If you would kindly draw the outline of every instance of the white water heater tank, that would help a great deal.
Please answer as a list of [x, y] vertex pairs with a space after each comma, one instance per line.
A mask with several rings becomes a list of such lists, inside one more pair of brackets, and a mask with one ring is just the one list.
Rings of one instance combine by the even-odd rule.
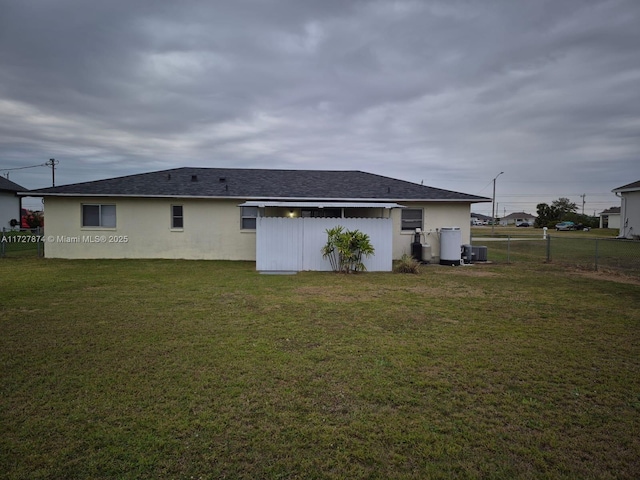
[[461, 257], [462, 233], [460, 227], [443, 227], [440, 231], [440, 265], [460, 265]]

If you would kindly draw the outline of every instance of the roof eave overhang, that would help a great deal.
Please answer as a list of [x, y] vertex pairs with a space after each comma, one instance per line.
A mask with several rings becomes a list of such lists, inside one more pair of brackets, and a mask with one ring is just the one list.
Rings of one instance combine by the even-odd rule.
[[256, 200], [254, 201], [248, 201], [238, 205], [240, 207], [258, 207], [262, 208], [266, 207], [301, 208], [382, 208], [386, 209], [401, 208], [406, 208], [405, 206], [389, 202], [355, 202], [299, 201], [272, 201]]
[[125, 198], [182, 198], [186, 199], [239, 200], [252, 201], [250, 200], [275, 201], [318, 202], [376, 202], [380, 203], [389, 202], [415, 202], [478, 203], [491, 202], [491, 198], [457, 199], [437, 198], [433, 199], [423, 198], [342, 198], [338, 197], [334, 198], [322, 197], [276, 197], [254, 196], [237, 196], [223, 195], [219, 196], [211, 195], [170, 195], [124, 194], [90, 193], [55, 193], [31, 191], [18, 192], [18, 196], [43, 197], [87, 197], [96, 198], [100, 197], [104, 198], [108, 197]]
[[611, 191], [614, 193], [625, 193], [638, 192], [640, 191], [640, 187], [635, 187], [633, 188], [627, 188], [615, 189]]

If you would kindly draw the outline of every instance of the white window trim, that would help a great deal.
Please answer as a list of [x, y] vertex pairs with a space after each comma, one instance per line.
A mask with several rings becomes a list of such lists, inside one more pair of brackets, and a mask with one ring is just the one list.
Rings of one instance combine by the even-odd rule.
[[[80, 211], [80, 222], [82, 230], [116, 230], [117, 226], [117, 207], [115, 203], [82, 203]], [[114, 226], [106, 226], [100, 225], [94, 226], [90, 225], [84, 226], [84, 206], [99, 206], [99, 220], [101, 224], [103, 220], [102, 217], [102, 207], [107, 206], [113, 206], [115, 213], [115, 219], [116, 221]]]
[[406, 211], [415, 210], [420, 210], [421, 214], [421, 229], [424, 230], [424, 223], [425, 225], [424, 216], [424, 208], [418, 207], [408, 207], [405, 209], [401, 210], [400, 223], [400, 233], [408, 235], [415, 234], [415, 228], [410, 230], [408, 229], [403, 229], [402, 218], [402, 213]]
[[[170, 207], [170, 230], [173, 231], [184, 231], [184, 205], [182, 204], [171, 204]], [[181, 211], [182, 215], [179, 217], [174, 216], [174, 207], [181, 207]], [[177, 218], [181, 218], [182, 220], [182, 227], [175, 227], [174, 224], [174, 220]]]
[[[257, 228], [257, 219], [259, 215], [259, 212], [258, 207], [254, 207], [248, 206], [250, 207], [241, 207], [240, 210], [240, 230], [246, 232], [255, 232], [256, 228], [245, 228], [244, 225], [244, 219], [255, 219], [256, 221], [256, 226]], [[255, 216], [249, 215], [244, 215], [244, 209], [246, 208], [255, 208]]]

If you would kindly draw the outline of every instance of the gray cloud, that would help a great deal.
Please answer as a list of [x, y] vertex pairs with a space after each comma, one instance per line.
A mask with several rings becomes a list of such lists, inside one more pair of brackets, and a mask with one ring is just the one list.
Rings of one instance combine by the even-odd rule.
[[[537, 202], [587, 193], [587, 211], [602, 210], [618, 202], [609, 190], [640, 177], [640, 28], [640, 4], [632, 0], [518, 2], [508, 1], [342, 1], [302, 2], [294, 0], [95, 2], [68, 0], [18, 2], [0, 1], [0, 170], [36, 164], [55, 156], [59, 161], [58, 181], [67, 183], [184, 165], [211, 166], [359, 169], [460, 191], [490, 195], [487, 185], [500, 170], [498, 199], [507, 211], [533, 210]], [[32, 188], [48, 185], [50, 174], [45, 168], [12, 171], [10, 179]]]

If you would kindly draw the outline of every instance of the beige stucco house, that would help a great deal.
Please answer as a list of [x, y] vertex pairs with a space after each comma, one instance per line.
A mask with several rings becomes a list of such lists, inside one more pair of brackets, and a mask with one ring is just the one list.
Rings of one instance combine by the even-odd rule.
[[[301, 255], [309, 255], [297, 245], [304, 240], [299, 230], [289, 238], [279, 237], [270, 244], [266, 232], [282, 231], [294, 223], [303, 230], [302, 220], [312, 225], [315, 218], [330, 223], [349, 225], [375, 225], [380, 233], [379, 251], [388, 256], [388, 262], [410, 252], [416, 228], [421, 229], [421, 242], [430, 244], [436, 262], [439, 250], [439, 232], [442, 227], [460, 227], [463, 243], [469, 243], [469, 219], [471, 203], [492, 201], [487, 198], [425, 186], [359, 171], [327, 171], [204, 168], [179, 168], [35, 190], [22, 194], [43, 197], [47, 219], [45, 234], [45, 256], [51, 258], [147, 258], [257, 260], [257, 252], [271, 263], [274, 258], [299, 250]], [[282, 228], [265, 228], [274, 217], [281, 222]]]
[[620, 217], [620, 231], [619, 236], [624, 238], [635, 239], [640, 239], [640, 180], [635, 182], [622, 186], [611, 191], [621, 198]]

